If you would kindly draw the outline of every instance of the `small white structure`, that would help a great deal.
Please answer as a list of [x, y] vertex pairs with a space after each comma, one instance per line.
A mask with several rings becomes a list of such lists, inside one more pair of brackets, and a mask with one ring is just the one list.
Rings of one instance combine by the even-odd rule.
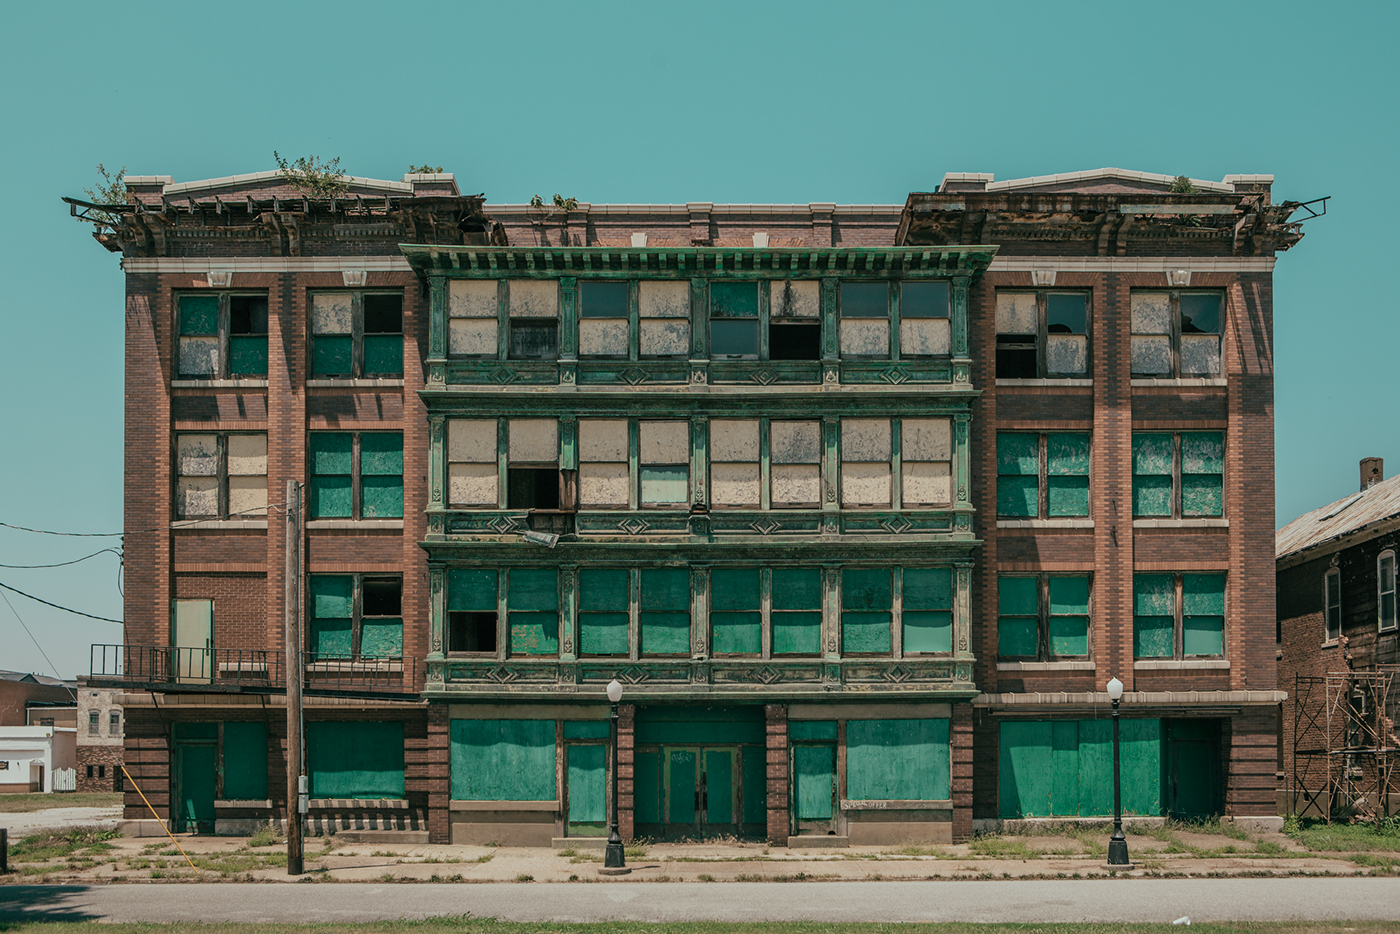
[[53, 774], [56, 769], [76, 769], [76, 730], [72, 728], [45, 726], [0, 726], [0, 793], [53, 792]]

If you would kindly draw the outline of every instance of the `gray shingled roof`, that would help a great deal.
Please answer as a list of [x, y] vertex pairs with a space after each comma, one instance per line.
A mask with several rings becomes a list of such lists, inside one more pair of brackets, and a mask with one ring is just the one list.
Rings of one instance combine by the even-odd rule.
[[1364, 492], [1352, 494], [1342, 499], [1304, 514], [1276, 532], [1276, 559], [1311, 548], [1387, 519], [1400, 515], [1400, 474], [1374, 485]]

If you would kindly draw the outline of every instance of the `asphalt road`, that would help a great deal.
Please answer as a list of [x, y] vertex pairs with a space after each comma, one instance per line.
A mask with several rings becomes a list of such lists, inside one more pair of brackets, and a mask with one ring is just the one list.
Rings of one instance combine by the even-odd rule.
[[581, 922], [619, 920], [660, 921], [706, 920], [727, 921], [790, 920], [899, 922], [922, 921], [1029, 922], [1168, 922], [1187, 915], [1194, 921], [1233, 920], [1400, 920], [1400, 878], [1334, 878], [1157, 880], [1153, 879], [1014, 881], [746, 883], [472, 884], [415, 884], [408, 886], [369, 884], [115, 884], [95, 887], [0, 885], [0, 921], [53, 921], [168, 922], [180, 920], [313, 923], [366, 921], [467, 914], [513, 921]]

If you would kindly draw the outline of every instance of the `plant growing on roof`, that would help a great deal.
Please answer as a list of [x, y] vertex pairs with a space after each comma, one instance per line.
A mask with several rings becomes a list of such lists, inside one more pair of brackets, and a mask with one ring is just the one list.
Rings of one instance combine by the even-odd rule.
[[444, 170], [442, 165], [434, 166], [426, 164], [421, 165], [409, 165], [408, 174], [441, 174]]
[[[97, 204], [127, 204], [127, 191], [124, 179], [126, 166], [110, 174], [102, 163], [98, 163], [96, 169], [102, 180], [94, 187], [82, 189], [90, 202]], [[90, 211], [88, 218], [115, 228], [119, 216], [106, 211]]]
[[1174, 178], [1169, 188], [1169, 193], [1182, 194], [1192, 194], [1198, 192], [1188, 176], [1180, 175]]
[[532, 218], [532, 223], [536, 228], [540, 245], [544, 245], [544, 234], [543, 225], [557, 214], [577, 210], [579, 202], [575, 197], [565, 198], [556, 192], [552, 199], [552, 203], [547, 204], [539, 194], [533, 195], [529, 203], [531, 210], [536, 216]]
[[340, 156], [324, 161], [313, 155], [299, 158], [290, 163], [274, 150], [274, 157], [278, 164], [280, 173], [289, 185], [308, 197], [335, 197], [349, 190], [344, 181], [345, 176], [340, 170]]

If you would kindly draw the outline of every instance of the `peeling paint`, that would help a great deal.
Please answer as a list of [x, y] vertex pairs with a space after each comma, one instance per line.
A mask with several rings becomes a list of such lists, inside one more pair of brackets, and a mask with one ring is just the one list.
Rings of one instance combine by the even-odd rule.
[[639, 286], [639, 303], [640, 315], [644, 318], [690, 318], [690, 283], [686, 281], [640, 281]]
[[757, 505], [760, 501], [760, 484], [759, 465], [755, 463], [714, 463], [711, 468], [711, 496], [713, 504], [721, 506]]
[[508, 423], [508, 458], [510, 463], [556, 463], [558, 458], [557, 420], [553, 419], [511, 419]]
[[639, 461], [643, 464], [688, 464], [690, 460], [689, 423], [684, 421], [642, 421], [639, 428], [640, 440]]
[[452, 463], [449, 468], [449, 502], [458, 505], [479, 505], [494, 506], [498, 504], [498, 470], [495, 463]]
[[629, 493], [630, 487], [628, 465], [624, 463], [592, 463], [580, 465], [578, 477], [580, 497], [582, 505], [602, 505], [627, 506], [629, 502]]
[[843, 463], [842, 468], [842, 505], [889, 505], [891, 501], [891, 464], [886, 463]]
[[793, 421], [773, 421], [770, 427], [770, 437], [771, 459], [773, 464], [820, 464], [822, 451], [821, 434], [821, 423], [814, 421], [797, 422]]
[[266, 508], [268, 504], [267, 479], [265, 475], [259, 476], [229, 476], [228, 506], [230, 514], [249, 517], [261, 515], [266, 515]]
[[495, 420], [471, 420], [453, 419], [448, 421], [448, 461], [455, 463], [487, 463], [495, 465], [497, 461], [497, 424]]
[[1220, 374], [1220, 339], [1218, 335], [1195, 335], [1183, 334], [1181, 338], [1181, 370], [1183, 375], [1206, 375], [1215, 376]]
[[759, 423], [757, 419], [741, 420], [712, 419], [710, 423], [710, 458], [712, 462], [751, 462], [755, 464], [759, 461]]
[[1087, 362], [1088, 336], [1076, 335], [1048, 334], [1047, 339], [1046, 362], [1047, 371], [1052, 374], [1083, 374], [1087, 372]]
[[353, 321], [352, 298], [349, 293], [329, 292], [318, 292], [312, 294], [311, 321], [311, 331], [313, 335], [344, 334], [351, 334]]
[[1162, 334], [1167, 335], [1171, 333], [1171, 310], [1169, 293], [1143, 292], [1133, 291], [1130, 296], [1131, 330], [1133, 334]]
[[924, 356], [945, 355], [951, 353], [951, 325], [949, 319], [921, 318], [901, 319], [900, 326], [900, 349], [902, 355], [915, 356]]
[[889, 320], [877, 319], [843, 318], [840, 322], [841, 353], [845, 355], [858, 355], [879, 356], [889, 353]]
[[952, 502], [951, 464], [944, 462], [911, 462], [902, 463], [902, 497], [905, 505], [915, 505], [948, 504]]
[[901, 446], [902, 458], [906, 461], [950, 461], [952, 456], [952, 434], [951, 421], [947, 419], [903, 419], [901, 426]]
[[177, 513], [180, 518], [206, 516], [214, 516], [218, 514], [218, 482], [216, 477], [204, 477], [182, 477], [179, 481], [177, 491]]
[[1170, 338], [1165, 336], [1133, 336], [1131, 339], [1132, 373], [1150, 375], [1155, 374], [1170, 375], [1172, 371], [1170, 344]]
[[652, 319], [644, 318], [640, 322], [640, 353], [644, 356], [678, 356], [687, 354], [690, 340], [690, 325], [688, 320], [669, 318]]
[[199, 377], [212, 377], [217, 375], [220, 371], [217, 337], [182, 337], [179, 342], [179, 372], [182, 376]]
[[858, 462], [889, 461], [891, 457], [891, 428], [889, 419], [858, 419], [846, 418], [841, 421], [842, 460], [849, 462]]
[[814, 464], [775, 464], [772, 468], [771, 487], [771, 502], [776, 505], [815, 505], [820, 503], [821, 494], [820, 467]]
[[494, 318], [498, 316], [498, 289], [496, 280], [467, 280], [455, 279], [449, 281], [449, 292], [448, 313], [451, 318]]
[[1037, 334], [1038, 317], [1035, 293], [999, 292], [996, 297], [996, 334]]
[[820, 317], [820, 283], [812, 280], [801, 281], [775, 281], [771, 283], [771, 315], [781, 317]]
[[607, 463], [612, 462], [628, 462], [628, 421], [621, 420], [582, 419], [578, 424], [579, 462]]
[[606, 356], [619, 357], [626, 356], [628, 352], [628, 322], [624, 319], [585, 318], [579, 321], [579, 354], [586, 356]]
[[474, 318], [457, 318], [449, 321], [449, 353], [455, 355], [496, 355], [498, 348], [498, 332], [496, 319]]
[[217, 435], [212, 434], [180, 434], [177, 443], [177, 454], [178, 472], [182, 477], [203, 476], [218, 477]]
[[558, 280], [510, 280], [508, 284], [509, 290], [509, 314], [511, 318], [526, 317], [536, 317], [549, 318], [558, 317]]

